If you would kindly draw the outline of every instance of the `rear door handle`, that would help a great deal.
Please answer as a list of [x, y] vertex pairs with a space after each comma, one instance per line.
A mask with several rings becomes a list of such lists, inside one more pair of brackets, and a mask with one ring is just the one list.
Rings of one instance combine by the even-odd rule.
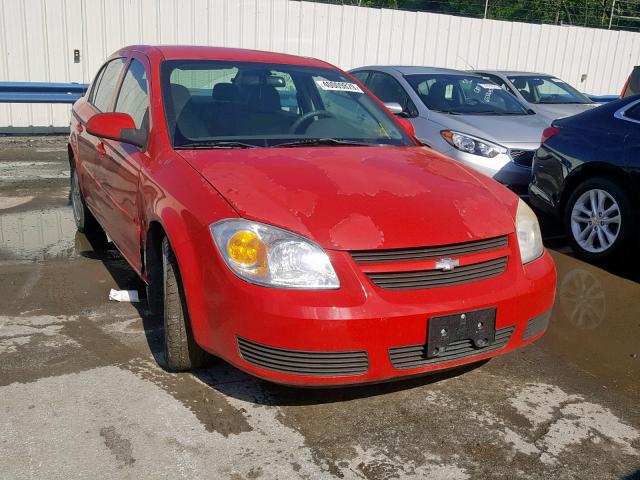
[[99, 154], [102, 155], [106, 155], [106, 151], [105, 146], [103, 142], [99, 142], [96, 146], [96, 148]]

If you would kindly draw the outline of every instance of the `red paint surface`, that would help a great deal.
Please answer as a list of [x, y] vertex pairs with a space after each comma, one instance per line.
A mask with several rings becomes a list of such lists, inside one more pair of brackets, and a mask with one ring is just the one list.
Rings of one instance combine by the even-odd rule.
[[[134, 46], [118, 51], [113, 57], [135, 57], [146, 66], [150, 96], [150, 133], [146, 152], [116, 141], [97, 138], [75, 125], [85, 125], [97, 112], [83, 97], [74, 106], [70, 140], [87, 204], [133, 268], [146, 280], [143, 255], [147, 233], [155, 222], [165, 231], [178, 258], [196, 341], [208, 351], [253, 374], [279, 382], [295, 384], [331, 384], [369, 382], [440, 369], [479, 360], [482, 356], [415, 370], [396, 371], [388, 360], [388, 347], [425, 343], [428, 317], [489, 307], [497, 307], [497, 328], [515, 325], [514, 336], [503, 350], [484, 355], [491, 356], [523, 346], [522, 334], [528, 320], [548, 310], [553, 302], [556, 278], [554, 265], [548, 254], [524, 266], [520, 262], [514, 223], [518, 198], [499, 184], [425, 147], [373, 147], [174, 151], [169, 143], [160, 88], [159, 63], [165, 58], [213, 59], [295, 64], [336, 68], [317, 60], [263, 52], [202, 47], [160, 47]], [[216, 220], [243, 217], [275, 225], [308, 237], [326, 249], [341, 283], [341, 289], [321, 291], [286, 290], [256, 286], [243, 281], [230, 272], [217, 251], [207, 227]], [[509, 248], [460, 258], [461, 265], [507, 255], [508, 269], [501, 276], [469, 284], [435, 289], [391, 291], [378, 288], [367, 279], [364, 272], [399, 269], [397, 264], [355, 265], [347, 250], [443, 245], [509, 234]], [[368, 373], [353, 377], [310, 377], [277, 373], [253, 366], [239, 357], [236, 336], [275, 347], [316, 351], [367, 350], [370, 366]], [[402, 270], [432, 269], [434, 261], [408, 262]], [[105, 144], [106, 156], [98, 153], [99, 143]]]

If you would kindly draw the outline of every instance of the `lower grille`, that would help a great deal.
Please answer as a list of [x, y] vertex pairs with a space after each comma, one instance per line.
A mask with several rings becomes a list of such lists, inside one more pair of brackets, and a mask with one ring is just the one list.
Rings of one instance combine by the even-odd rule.
[[493, 260], [457, 267], [452, 271], [431, 270], [417, 271], [387, 272], [367, 273], [368, 278], [376, 285], [382, 288], [389, 289], [413, 289], [443, 287], [463, 284], [468, 282], [477, 281], [494, 277], [504, 272], [507, 264], [507, 256]]
[[278, 372], [301, 375], [314, 376], [345, 376], [365, 373], [369, 368], [368, 356], [365, 351], [352, 351], [330, 352], [291, 350], [272, 347], [252, 342], [238, 337], [238, 345], [241, 356], [248, 362], [259, 367]]
[[527, 340], [543, 332], [548, 326], [551, 315], [551, 309], [546, 312], [540, 315], [529, 320], [526, 326], [525, 331], [523, 335], [523, 339]]
[[510, 156], [513, 162], [517, 164], [522, 166], [531, 167], [534, 158], [535, 150], [510, 150]]
[[427, 350], [424, 344], [390, 348], [389, 355], [393, 367], [400, 370], [415, 368], [439, 364], [467, 358], [499, 350], [506, 346], [513, 333], [514, 326], [508, 327], [496, 330], [495, 339], [494, 343], [486, 347], [480, 348], [475, 348], [470, 340], [463, 340], [450, 343], [443, 355], [432, 358], [427, 358]]

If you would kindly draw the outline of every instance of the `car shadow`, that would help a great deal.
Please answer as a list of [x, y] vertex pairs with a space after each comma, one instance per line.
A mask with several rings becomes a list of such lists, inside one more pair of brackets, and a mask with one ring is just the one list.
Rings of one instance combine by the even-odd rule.
[[[313, 387], [291, 386], [277, 384], [254, 377], [242, 372], [220, 359], [214, 359], [215, 365], [211, 367], [195, 370], [192, 374], [202, 382], [223, 395], [256, 404], [268, 406], [301, 406], [343, 402], [385, 395], [401, 391], [406, 391], [419, 388], [463, 375], [480, 367], [490, 360], [485, 360], [460, 367], [434, 373], [377, 383], [331, 387]], [[223, 380], [223, 376], [227, 376], [228, 380]]]

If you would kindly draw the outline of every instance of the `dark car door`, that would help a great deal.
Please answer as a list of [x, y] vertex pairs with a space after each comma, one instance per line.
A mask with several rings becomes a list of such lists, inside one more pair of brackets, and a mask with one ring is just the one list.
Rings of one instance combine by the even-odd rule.
[[[148, 160], [145, 146], [140, 148], [133, 145], [104, 138], [104, 153], [98, 179], [102, 186], [108, 207], [105, 211], [103, 226], [122, 254], [136, 270], [140, 271], [141, 267], [140, 242], [139, 187], [139, 174], [142, 163]], [[149, 65], [146, 57], [133, 55], [128, 64], [115, 100], [113, 111], [128, 114], [133, 118], [137, 128], [148, 134], [150, 121], [149, 115], [148, 76]]]
[[640, 184], [640, 99], [623, 108], [616, 113], [617, 119], [626, 121], [626, 129], [627, 133], [625, 141], [625, 164], [636, 178], [636, 184]]

